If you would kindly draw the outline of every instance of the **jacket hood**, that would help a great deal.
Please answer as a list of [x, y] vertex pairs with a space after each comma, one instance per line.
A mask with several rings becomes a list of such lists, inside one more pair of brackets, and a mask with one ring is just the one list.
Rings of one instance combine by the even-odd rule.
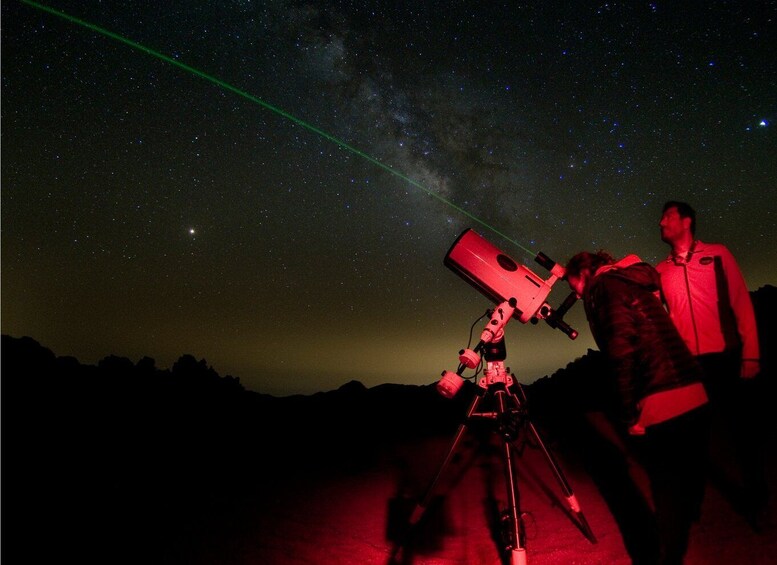
[[613, 264], [605, 266], [597, 270], [596, 277], [606, 274], [609, 276], [617, 277], [638, 285], [652, 292], [659, 290], [660, 286], [660, 276], [656, 270], [649, 264], [643, 261], [636, 255], [629, 255]]

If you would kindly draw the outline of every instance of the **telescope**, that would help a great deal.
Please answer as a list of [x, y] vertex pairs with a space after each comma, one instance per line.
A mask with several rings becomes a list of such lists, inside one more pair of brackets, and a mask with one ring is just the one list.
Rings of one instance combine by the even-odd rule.
[[496, 304], [508, 302], [513, 309], [511, 316], [523, 323], [531, 322], [535, 324], [542, 319], [553, 328], [558, 329], [574, 340], [579, 333], [563, 321], [563, 316], [575, 302], [577, 298], [573, 291], [558, 309], [553, 309], [546, 300], [553, 286], [557, 281], [565, 279], [565, 268], [540, 253], [534, 258], [538, 263], [549, 271], [550, 275], [547, 279], [543, 279], [525, 266], [518, 263], [495, 246], [471, 229], [467, 229], [457, 238], [444, 258], [445, 265]]
[[501, 439], [507, 492], [507, 508], [500, 516], [505, 554], [511, 565], [526, 565], [525, 532], [515, 469], [516, 450], [514, 444], [522, 432], [528, 432], [547, 459], [562, 489], [570, 511], [586, 537], [594, 543], [596, 539], [582, 512], [575, 496], [555, 458], [545, 445], [535, 426], [528, 417], [528, 410], [524, 404], [526, 397], [521, 387], [504, 363], [506, 356], [504, 329], [511, 319], [535, 323], [542, 319], [574, 340], [579, 334], [563, 321], [563, 316], [577, 299], [574, 291], [556, 311], [546, 301], [554, 283], [565, 278], [566, 270], [541, 253], [534, 258], [551, 273], [547, 279], [542, 278], [525, 266], [521, 265], [469, 228], [459, 236], [444, 258], [444, 264], [495, 303], [476, 346], [459, 351], [459, 366], [456, 372], [444, 371], [435, 388], [444, 398], [453, 398], [464, 384], [463, 372], [467, 369], [476, 369], [475, 377], [483, 368], [483, 376], [478, 383], [479, 390], [473, 399], [440, 468], [410, 517], [410, 525], [417, 524], [431, 501], [438, 481], [444, 470], [454, 459], [455, 452], [470, 422], [479, 419], [490, 420]]

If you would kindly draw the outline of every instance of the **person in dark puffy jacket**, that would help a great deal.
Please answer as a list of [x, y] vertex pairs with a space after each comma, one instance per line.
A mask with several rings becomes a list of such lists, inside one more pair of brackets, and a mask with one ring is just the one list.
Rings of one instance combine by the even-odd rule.
[[691, 525], [698, 520], [705, 487], [705, 472], [708, 430], [707, 397], [702, 381], [702, 370], [682, 339], [659, 299], [660, 277], [652, 266], [632, 254], [617, 262], [607, 253], [581, 252], [571, 258], [566, 267], [566, 278], [571, 288], [582, 298], [590, 328], [597, 345], [607, 359], [618, 404], [616, 411], [642, 459], [650, 481], [657, 532], [657, 546], [646, 555], [633, 559], [641, 563], [682, 563], [687, 548]]

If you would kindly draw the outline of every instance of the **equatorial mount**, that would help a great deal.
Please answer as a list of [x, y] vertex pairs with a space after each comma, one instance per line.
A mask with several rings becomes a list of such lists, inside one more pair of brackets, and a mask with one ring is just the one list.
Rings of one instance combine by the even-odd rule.
[[486, 362], [484, 377], [478, 385], [482, 388], [488, 388], [492, 381], [502, 379], [506, 386], [513, 385], [512, 378], [502, 363], [506, 357], [506, 348], [504, 342], [504, 329], [506, 325], [513, 316], [516, 308], [516, 300], [512, 298], [497, 306], [490, 314], [490, 318], [481, 332], [479, 343], [472, 349], [466, 348], [459, 351], [459, 359], [460, 363], [456, 372], [444, 371], [437, 385], [438, 392], [446, 398], [453, 398], [463, 386], [464, 380], [463, 374], [466, 369], [475, 369], [480, 366], [483, 357]]

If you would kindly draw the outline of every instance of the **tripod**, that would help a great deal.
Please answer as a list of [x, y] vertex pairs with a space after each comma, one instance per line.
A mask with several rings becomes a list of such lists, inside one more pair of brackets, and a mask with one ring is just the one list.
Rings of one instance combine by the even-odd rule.
[[[460, 424], [444, 460], [423, 497], [416, 506], [410, 518], [411, 527], [418, 523], [432, 499], [438, 482], [451, 462], [470, 422], [476, 419], [485, 419], [495, 423], [500, 437], [507, 493], [507, 508], [503, 514], [506, 549], [509, 553], [509, 565], [526, 565], [527, 561], [519, 503], [520, 503], [516, 474], [516, 452], [513, 443], [521, 432], [528, 433], [535, 443], [541, 450], [560, 486], [570, 510], [583, 534], [591, 543], [596, 543], [596, 539], [585, 518], [570, 486], [554, 455], [547, 449], [538, 431], [529, 418], [525, 405], [526, 398], [520, 386], [506, 370], [503, 362], [506, 357], [505, 343], [501, 340], [487, 345], [482, 342], [478, 346], [484, 353], [486, 367], [476, 395], [469, 407], [464, 421]], [[479, 410], [487, 399], [493, 400], [493, 410], [485, 412]]]

